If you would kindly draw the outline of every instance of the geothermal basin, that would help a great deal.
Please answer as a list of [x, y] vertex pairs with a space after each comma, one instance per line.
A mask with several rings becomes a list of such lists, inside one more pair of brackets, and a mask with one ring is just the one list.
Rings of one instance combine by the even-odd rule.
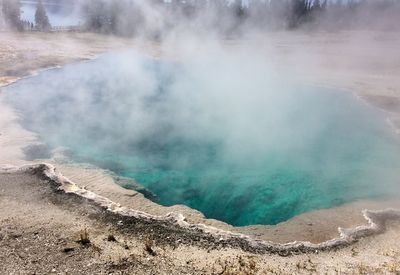
[[385, 114], [370, 107], [350, 93], [292, 82], [289, 76], [278, 74], [265, 61], [253, 60], [247, 56], [231, 58], [223, 55], [213, 58], [195, 58], [189, 61], [167, 61], [150, 58], [134, 52], [105, 55], [94, 61], [70, 65], [41, 73], [37, 76], [22, 80], [5, 89], [7, 99], [18, 111], [23, 125], [40, 136], [50, 149], [67, 148], [73, 161], [80, 163], [90, 163], [136, 181], [155, 195], [150, 198], [163, 206], [183, 204], [200, 211], [208, 218], [214, 218], [236, 226], [276, 224], [303, 213], [318, 209], [329, 208], [361, 199], [379, 199], [391, 197], [396, 189], [400, 160], [400, 148], [397, 137], [385, 123]]

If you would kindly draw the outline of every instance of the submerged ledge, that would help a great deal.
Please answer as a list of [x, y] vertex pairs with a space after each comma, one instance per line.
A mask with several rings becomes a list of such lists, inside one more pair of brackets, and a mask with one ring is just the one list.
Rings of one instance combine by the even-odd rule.
[[118, 221], [119, 225], [128, 229], [130, 224], [143, 223], [150, 224], [159, 230], [164, 230], [183, 235], [177, 237], [181, 238], [183, 242], [192, 243], [203, 239], [213, 245], [227, 247], [240, 248], [246, 251], [254, 253], [272, 253], [287, 256], [294, 254], [305, 253], [314, 253], [320, 251], [326, 251], [343, 247], [348, 246], [363, 238], [383, 233], [386, 231], [386, 222], [390, 220], [400, 220], [400, 210], [391, 208], [376, 211], [364, 210], [363, 215], [368, 224], [351, 228], [338, 228], [339, 236], [330, 240], [316, 244], [304, 241], [297, 241], [284, 244], [261, 240], [254, 239], [243, 234], [235, 233], [200, 224], [194, 224], [188, 223], [182, 214], [172, 212], [163, 216], [150, 215], [150, 214], [125, 207], [105, 197], [97, 195], [96, 193], [83, 189], [57, 171], [53, 165], [42, 163], [43, 164], [26, 165], [18, 167], [14, 166], [6, 166], [0, 167], [0, 174], [21, 173], [29, 173], [34, 174], [46, 181], [57, 191], [64, 195], [72, 195], [84, 200], [90, 205], [104, 211], [112, 216], [114, 220]]

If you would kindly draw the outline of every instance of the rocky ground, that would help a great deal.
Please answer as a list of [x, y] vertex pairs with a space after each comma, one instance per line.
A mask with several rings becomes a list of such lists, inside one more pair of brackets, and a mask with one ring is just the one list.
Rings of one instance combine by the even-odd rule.
[[229, 244], [214, 238], [210, 235], [182, 232], [180, 227], [151, 223], [138, 219], [131, 220], [112, 215], [110, 211], [98, 207], [89, 199], [82, 199], [75, 195], [69, 195], [57, 189], [53, 182], [44, 177], [39, 170], [0, 172], [1, 185], [0, 200], [0, 259], [0, 273], [5, 274], [175, 274], [364, 274], [400, 273], [399, 245], [400, 233], [400, 221], [388, 221], [385, 234], [361, 239], [353, 245], [327, 251], [299, 252], [286, 254], [274, 252], [251, 253], [239, 248], [235, 242]]

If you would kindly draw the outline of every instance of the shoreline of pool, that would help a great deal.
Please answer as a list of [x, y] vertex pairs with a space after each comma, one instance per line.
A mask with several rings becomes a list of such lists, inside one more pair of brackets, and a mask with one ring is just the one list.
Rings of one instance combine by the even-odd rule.
[[[366, 222], [361, 212], [365, 208], [378, 210], [395, 204], [391, 202], [360, 201], [333, 208], [313, 211], [295, 217], [285, 222], [272, 226], [252, 226], [236, 228], [220, 221], [212, 220], [205, 220], [200, 212], [181, 205], [170, 207], [164, 207], [156, 204], [146, 199], [135, 191], [125, 189], [115, 183], [109, 173], [101, 169], [95, 168], [93, 166], [79, 167], [79, 164], [75, 165], [53, 163], [63, 175], [91, 191], [131, 208], [157, 215], [163, 215], [169, 212], [178, 212], [183, 213], [188, 221], [195, 223], [203, 221], [206, 225], [217, 227], [222, 229], [246, 234], [255, 237], [284, 243], [299, 240], [308, 240], [316, 243], [328, 240], [338, 235], [338, 227], [354, 227]], [[23, 148], [31, 144], [40, 144], [41, 142], [34, 133], [25, 130], [17, 123], [18, 115], [8, 106], [4, 106], [0, 99], [2, 114], [0, 121], [0, 143], [1, 147], [0, 164], [22, 165], [36, 163], [24, 161]], [[43, 70], [60, 67], [70, 62], [62, 62], [58, 65], [42, 68], [32, 72], [33, 76]], [[369, 104], [373, 105], [370, 101], [349, 88], [338, 88], [349, 91]], [[96, 55], [88, 55], [79, 59], [82, 61], [95, 59], [98, 54]], [[5, 126], [12, 136], [3, 135]], [[328, 88], [333, 86], [324, 83]], [[70, 60], [76, 62], [77, 57]], [[12, 80], [17, 81], [23, 77]]]
[[[106, 197], [126, 207], [154, 215], [165, 215], [171, 212], [183, 214], [188, 222], [194, 224], [201, 224], [222, 230], [246, 235], [252, 238], [279, 243], [289, 243], [295, 241], [309, 241], [313, 243], [320, 243], [334, 239], [339, 235], [339, 228], [354, 228], [365, 224], [366, 220], [362, 213], [363, 209], [378, 210], [390, 207], [400, 207], [400, 203], [396, 201], [390, 202], [369, 201], [365, 200], [356, 202], [348, 203], [338, 207], [311, 211], [302, 214], [276, 225], [253, 225], [241, 227], [234, 227], [223, 222], [211, 219], [206, 219], [203, 214], [198, 211], [182, 205], [178, 205], [170, 207], [165, 207], [157, 204], [147, 199], [141, 194], [133, 190], [125, 189], [115, 183], [114, 177], [107, 171], [92, 165], [88, 165], [70, 162], [70, 160], [65, 163], [49, 160], [43, 160], [55, 166], [59, 171], [78, 185], [100, 196]], [[11, 123], [15, 128], [16, 137], [9, 138], [23, 141], [19, 144], [20, 150], [29, 145], [42, 144], [35, 134], [24, 129], [17, 123], [18, 115], [11, 112], [15, 111], [9, 106], [1, 108], [5, 111], [8, 107], [11, 114]], [[43, 159], [31, 162], [24, 161], [24, 155], [20, 154], [17, 160], [2, 164], [20, 165], [41, 163]]]

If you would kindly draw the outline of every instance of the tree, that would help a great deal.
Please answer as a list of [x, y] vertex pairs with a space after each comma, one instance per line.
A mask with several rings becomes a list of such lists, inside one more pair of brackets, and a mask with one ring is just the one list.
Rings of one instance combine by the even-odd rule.
[[21, 12], [21, 8], [19, 0], [2, 0], [2, 11], [4, 18], [5, 24], [10, 28], [16, 30], [22, 31], [23, 28], [22, 23], [20, 18]]
[[328, 4], [328, 0], [325, 0], [322, 4], [321, 9], [324, 11], [328, 10], [327, 9]]
[[51, 26], [44, 6], [42, 2], [42, 0], [39, 0], [37, 6], [35, 14], [35, 20], [36, 28], [41, 31], [49, 31], [51, 28]]
[[320, 10], [322, 6], [321, 3], [321, 1], [319, 0], [315, 0], [313, 4], [313, 9], [316, 10]]
[[85, 25], [88, 30], [105, 33], [112, 33], [112, 19], [110, 15], [110, 3], [107, 4], [105, 0], [91, 0], [84, 4], [83, 8], [86, 19]]
[[292, 0], [287, 3], [289, 3], [288, 10], [289, 14], [288, 15], [288, 26], [290, 29], [298, 27], [298, 26], [306, 20], [309, 13], [309, 9], [308, 11], [309, 6], [308, 1], [304, 0]]

